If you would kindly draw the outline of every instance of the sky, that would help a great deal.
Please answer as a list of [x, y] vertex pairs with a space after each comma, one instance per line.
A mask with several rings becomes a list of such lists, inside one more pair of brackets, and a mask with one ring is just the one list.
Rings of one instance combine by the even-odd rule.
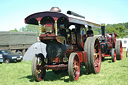
[[21, 28], [27, 25], [24, 23], [24, 19], [31, 14], [39, 12], [48, 11], [53, 7], [58, 7], [60, 8], [62, 13], [66, 13], [69, 9], [70, 10], [84, 16], [87, 21], [90, 21], [99, 24], [103, 23], [108, 24], [112, 24], [123, 23], [128, 22], [128, 0], [0, 0], [0, 31], [6, 31], [13, 30], [16, 28], [19, 30]]

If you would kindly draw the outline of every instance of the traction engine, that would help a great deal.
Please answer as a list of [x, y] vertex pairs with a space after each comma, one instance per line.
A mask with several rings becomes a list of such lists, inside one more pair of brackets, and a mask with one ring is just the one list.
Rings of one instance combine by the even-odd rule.
[[101, 27], [102, 35], [99, 40], [100, 40], [100, 44], [102, 55], [102, 59], [103, 61], [105, 57], [111, 56], [112, 62], [115, 62], [117, 60], [115, 59], [120, 60], [123, 58], [123, 54], [122, 43], [120, 40], [116, 40], [117, 34], [113, 33], [110, 33], [105, 36], [105, 24], [101, 24]]
[[[97, 27], [100, 27], [100, 25], [95, 23], [90, 22], [85, 20], [85, 17], [71, 11], [68, 11], [67, 14], [60, 13], [61, 10], [58, 8], [54, 7], [49, 11], [36, 13], [29, 16], [25, 18], [25, 23], [29, 24], [38, 25], [41, 27], [41, 35], [39, 36], [40, 42], [46, 45], [46, 50], [44, 45], [38, 50], [42, 49], [40, 50], [44, 49], [46, 51], [47, 55], [45, 55], [42, 51], [35, 53], [36, 54], [31, 56], [33, 56], [32, 67], [32, 73], [34, 80], [38, 82], [39, 81], [44, 80], [46, 72], [46, 70], [52, 69], [51, 70], [56, 74], [68, 70], [69, 78], [70, 81], [77, 81], [80, 75], [80, 67], [85, 66], [85, 70], [88, 74], [92, 73], [96, 74], [100, 72], [101, 62], [101, 52], [99, 39], [94, 37], [87, 37], [86, 34], [86, 29], [85, 25]], [[70, 28], [71, 25], [74, 25], [75, 27], [71, 29]], [[36, 50], [37, 50], [37, 48], [33, 49]]]

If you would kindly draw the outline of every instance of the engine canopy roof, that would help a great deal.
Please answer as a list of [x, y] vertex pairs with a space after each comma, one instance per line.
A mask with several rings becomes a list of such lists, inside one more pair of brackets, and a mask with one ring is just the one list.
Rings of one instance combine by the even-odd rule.
[[94, 27], [96, 27], [100, 28], [100, 24], [92, 23], [94, 22], [87, 21], [83, 18], [71, 15], [58, 12], [44, 11], [45, 12], [40, 12], [32, 14], [25, 18], [25, 23], [28, 24], [38, 25], [38, 22], [41, 21], [42, 18], [48, 16], [53, 18], [55, 20], [53, 21], [57, 21], [59, 18], [63, 17], [67, 19], [69, 23], [73, 23], [77, 24], [86, 25]]

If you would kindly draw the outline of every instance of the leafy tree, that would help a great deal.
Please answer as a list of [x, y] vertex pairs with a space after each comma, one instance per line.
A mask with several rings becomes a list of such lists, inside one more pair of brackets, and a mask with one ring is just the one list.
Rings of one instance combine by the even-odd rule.
[[124, 23], [125, 28], [128, 29], [128, 22], [126, 23]]
[[120, 24], [110, 24], [106, 25], [106, 32], [109, 33], [113, 33], [113, 32], [119, 35], [118, 36], [118, 37], [122, 37], [121, 38], [126, 36], [127, 34], [125, 31], [126, 29], [123, 23], [118, 23]]
[[38, 36], [39, 34], [39, 26], [35, 25], [26, 25], [26, 26], [21, 28], [20, 31], [21, 32], [36, 32]]
[[93, 28], [94, 35], [100, 35], [101, 33], [101, 28]]

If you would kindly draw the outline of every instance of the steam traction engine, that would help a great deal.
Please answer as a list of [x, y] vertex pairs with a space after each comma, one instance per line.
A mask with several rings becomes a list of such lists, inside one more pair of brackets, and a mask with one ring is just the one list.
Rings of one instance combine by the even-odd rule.
[[[55, 73], [62, 72], [65, 70], [68, 70], [69, 78], [72, 81], [77, 81], [79, 77], [80, 73], [80, 66], [85, 66], [86, 68], [86, 73], [91, 74], [89, 73], [93, 73], [96, 74], [100, 72], [101, 62], [101, 53], [100, 44], [98, 38], [92, 37], [87, 37], [86, 34], [86, 29], [85, 25], [89, 26], [100, 27], [100, 25], [85, 20], [83, 16], [77, 14], [71, 11], [68, 11], [67, 14], [60, 13], [61, 10], [58, 8], [54, 8], [54, 7], [49, 11], [36, 13], [29, 16], [25, 18], [25, 23], [30, 24], [36, 25], [40, 25], [41, 27], [41, 34], [39, 38], [40, 38], [41, 43], [45, 43], [46, 45], [46, 50], [47, 54], [46, 56], [42, 53], [40, 52], [35, 54], [33, 58], [32, 65], [32, 74], [35, 81], [40, 81], [44, 79], [46, 73], [46, 69], [53, 69], [51, 70]], [[76, 26], [75, 27], [71, 29], [68, 28], [72, 25]], [[42, 48], [40, 49], [45, 49], [43, 48]]]
[[101, 24], [102, 37], [100, 37], [100, 42], [102, 55], [102, 59], [103, 61], [105, 57], [111, 56], [112, 60], [112, 62], [115, 62], [117, 60], [115, 59], [120, 60], [123, 58], [123, 54], [122, 43], [120, 40], [116, 40], [117, 34], [113, 33], [110, 33], [105, 36], [105, 24]]

